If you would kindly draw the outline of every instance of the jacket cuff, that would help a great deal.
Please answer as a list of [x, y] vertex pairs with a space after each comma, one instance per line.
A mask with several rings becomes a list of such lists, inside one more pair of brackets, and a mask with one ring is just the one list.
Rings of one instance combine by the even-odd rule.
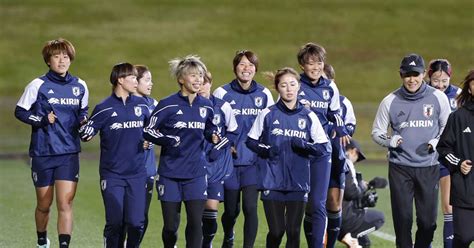
[[391, 148], [395, 148], [399, 146], [397, 145], [398, 141], [403, 139], [402, 136], [398, 135], [394, 135], [394, 137], [393, 135], [390, 141], [390, 144], [389, 144]]

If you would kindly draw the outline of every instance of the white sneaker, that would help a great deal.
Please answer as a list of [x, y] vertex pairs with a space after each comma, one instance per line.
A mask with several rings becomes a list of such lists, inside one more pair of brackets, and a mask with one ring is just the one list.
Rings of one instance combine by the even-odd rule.
[[50, 246], [50, 241], [47, 237], [47, 241], [46, 244], [42, 245], [38, 245], [37, 243], [37, 248], [49, 248]]

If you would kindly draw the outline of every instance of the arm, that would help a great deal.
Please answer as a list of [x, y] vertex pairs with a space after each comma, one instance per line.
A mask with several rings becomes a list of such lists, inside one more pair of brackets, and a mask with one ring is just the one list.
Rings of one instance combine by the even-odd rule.
[[291, 143], [293, 150], [297, 152], [302, 150], [304, 155], [306, 153], [315, 156], [324, 156], [329, 154], [328, 149], [329, 143], [328, 138], [318, 118], [314, 112], [310, 112], [308, 115], [311, 121], [310, 133], [311, 137], [311, 142], [295, 137], [292, 138]]
[[356, 119], [352, 103], [350, 101], [348, 98], [344, 98], [343, 102], [342, 103], [346, 108], [346, 114], [344, 118], [344, 122], [347, 132], [351, 137], [354, 135], [356, 126]]
[[454, 121], [454, 117], [452, 114], [448, 119], [447, 123], [437, 145], [436, 149], [439, 154], [439, 158], [444, 165], [452, 172], [459, 170], [459, 168], [464, 159], [459, 156], [454, 150], [456, 143], [455, 128]]
[[248, 137], [246, 141], [246, 144], [249, 149], [256, 153], [261, 157], [266, 158], [271, 158], [277, 155], [279, 148], [270, 146], [259, 141], [262, 134], [263, 133], [265, 117], [270, 111], [267, 107], [258, 115], [253, 124], [248, 134]]
[[263, 93], [265, 93], [267, 97], [267, 106], [265, 107], [269, 108], [267, 107], [274, 105], [275, 103], [273, 99], [273, 97], [269, 89], [267, 88], [266, 87], [263, 91]]
[[47, 116], [43, 116], [33, 115], [31, 111], [25, 109], [19, 106], [16, 106], [15, 111], [14, 113], [16, 118], [23, 122], [32, 126], [38, 128], [44, 127], [50, 124], [48, 120]]
[[328, 120], [334, 123], [334, 128], [336, 132], [337, 137], [344, 137], [348, 136], [348, 134], [345, 128], [344, 122], [339, 112], [340, 107], [340, 97], [339, 90], [333, 80], [329, 85], [332, 89], [333, 91], [333, 95], [330, 102], [328, 111], [327, 116]]
[[449, 116], [450, 116], [451, 110], [448, 98], [447, 97], [444, 93], [438, 91], [434, 91], [436, 92], [434, 93], [438, 100], [440, 107], [440, 114], [438, 122], [439, 124], [439, 131], [437, 136], [428, 142], [429, 146], [429, 150], [434, 152], [439, 141], [439, 139], [444, 130]]
[[394, 94], [390, 94], [382, 100], [381, 104], [380, 104], [373, 123], [372, 134], [372, 139], [378, 144], [384, 147], [389, 147], [396, 148], [401, 142], [403, 138], [399, 135], [394, 135], [393, 137], [389, 136], [387, 130], [390, 124], [390, 120], [389, 113], [390, 106], [395, 96]]
[[88, 104], [89, 92], [86, 84], [83, 80], [79, 79], [78, 81], [83, 85], [85, 91], [83, 96], [81, 100], [81, 107], [78, 118], [80, 126], [86, 123], [87, 122], [88, 112], [88, 108], [89, 110]]
[[79, 135], [82, 141], [85, 142], [90, 141], [103, 127], [110, 115], [109, 111], [113, 109], [111, 107], [103, 109], [102, 109], [100, 105], [99, 105], [94, 108], [91, 118], [87, 121], [87, 123], [86, 124], [81, 126], [79, 129]]
[[159, 129], [160, 125], [166, 120], [166, 110], [167, 106], [160, 106], [161, 101], [153, 112], [148, 122], [145, 126], [143, 135], [144, 139], [153, 143], [157, 145], [164, 146], [178, 146], [180, 143], [180, 137], [178, 136], [166, 135], [160, 132]]

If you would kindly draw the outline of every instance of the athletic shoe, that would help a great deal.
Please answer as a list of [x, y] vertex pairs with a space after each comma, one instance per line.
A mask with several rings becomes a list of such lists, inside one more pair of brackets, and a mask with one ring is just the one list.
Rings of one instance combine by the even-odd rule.
[[50, 246], [50, 241], [47, 237], [47, 243], [43, 245], [38, 245], [37, 243], [37, 248], [49, 248]]

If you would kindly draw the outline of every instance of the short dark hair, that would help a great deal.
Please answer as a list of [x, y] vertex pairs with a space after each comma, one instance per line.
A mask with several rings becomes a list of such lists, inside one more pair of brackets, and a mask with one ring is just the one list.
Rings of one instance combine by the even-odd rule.
[[144, 75], [145, 72], [149, 72], [150, 71], [148, 67], [144, 65], [135, 65], [135, 67], [137, 71], [137, 81], [141, 79]]
[[300, 65], [303, 65], [307, 63], [310, 59], [314, 57], [318, 59], [321, 62], [325, 62], [326, 58], [326, 50], [321, 45], [313, 43], [310, 42], [301, 47], [297, 55], [297, 58]]
[[255, 70], [257, 73], [259, 63], [257, 55], [253, 52], [249, 50], [240, 50], [236, 52], [236, 54], [233, 59], [233, 70], [235, 74], [236, 72], [236, 68], [244, 56], [255, 66]]
[[69, 57], [71, 62], [72, 61], [73, 61], [75, 57], [75, 49], [71, 42], [67, 40], [62, 38], [58, 38], [58, 39], [47, 41], [42, 50], [42, 55], [45, 63], [48, 64], [51, 57], [52, 56], [61, 53], [66, 53]]
[[110, 82], [114, 87], [117, 85], [118, 81], [119, 78], [123, 78], [132, 75], [138, 76], [137, 69], [133, 65], [127, 62], [122, 62], [124, 63], [119, 63], [113, 66], [112, 71], [110, 75]]

